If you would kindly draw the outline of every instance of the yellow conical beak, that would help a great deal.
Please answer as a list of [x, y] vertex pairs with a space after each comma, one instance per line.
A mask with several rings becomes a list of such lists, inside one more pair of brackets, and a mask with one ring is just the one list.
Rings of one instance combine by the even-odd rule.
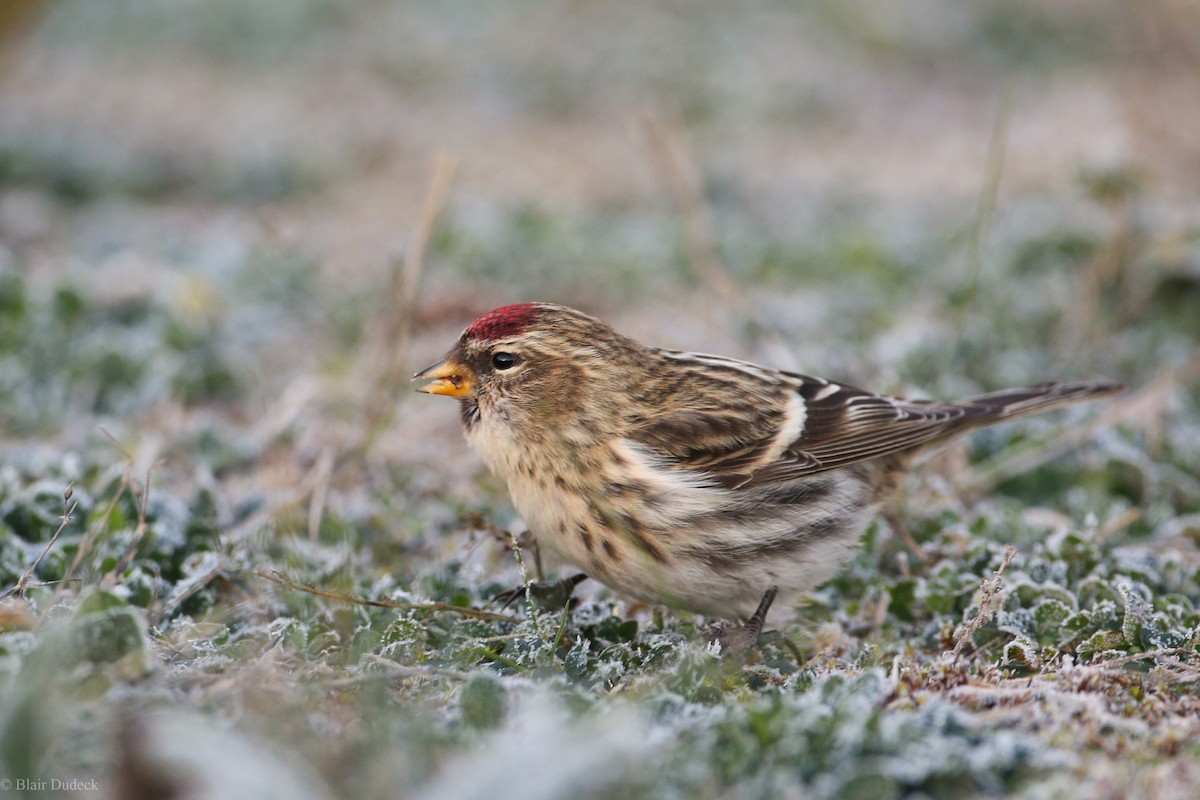
[[414, 374], [412, 380], [431, 379], [430, 383], [416, 390], [421, 392], [452, 397], [462, 397], [468, 395], [472, 392], [473, 386], [467, 370], [447, 357]]

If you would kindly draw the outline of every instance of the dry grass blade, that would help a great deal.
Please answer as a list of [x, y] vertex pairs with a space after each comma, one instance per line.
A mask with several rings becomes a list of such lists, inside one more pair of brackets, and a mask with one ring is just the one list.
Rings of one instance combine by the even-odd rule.
[[335, 465], [336, 453], [332, 446], [328, 446], [321, 453], [313, 469], [313, 487], [309, 505], [307, 524], [310, 541], [316, 542], [318, 537]]
[[364, 655], [364, 661], [380, 666], [381, 671], [364, 671], [352, 676], [329, 681], [327, 685], [334, 688], [345, 688], [364, 683], [383, 681], [387, 682], [406, 679], [439, 677], [460, 681], [470, 680], [472, 673], [452, 669], [436, 665], [426, 664], [415, 666], [407, 666], [374, 654]]
[[964, 328], [978, 295], [982, 274], [982, 257], [984, 244], [993, 221], [1007, 152], [1012, 99], [1007, 92], [1002, 98], [995, 117], [989, 139], [985, 178], [978, 198], [975, 217], [968, 237], [966, 259], [971, 281], [967, 302], [961, 305], [957, 317], [959, 331]]
[[719, 256], [710, 213], [704, 199], [702, 182], [683, 128], [679, 125], [669, 125], [647, 116], [642, 122], [642, 127], [653, 152], [682, 224], [685, 245], [689, 260], [697, 276], [713, 295], [728, 303], [741, 303], [740, 291]]
[[190, 575], [190, 582], [185, 590], [174, 594], [165, 601], [160, 603], [156, 602], [150, 608], [152, 621], [157, 623], [173, 614], [182, 604], [202, 590], [213, 581], [223, 574], [225, 569], [222, 559], [218, 558], [206, 572], [200, 575], [194, 574]]
[[[1065, 690], [1042, 684], [1033, 684], [1023, 680], [999, 685], [986, 685], [968, 684], [951, 688], [947, 693], [951, 699], [979, 706], [1016, 706], [1034, 703], [1044, 704], [1058, 715], [1067, 714], [1077, 725], [1084, 720], [1137, 737], [1144, 737], [1149, 731], [1149, 727], [1143, 719], [1125, 717], [1111, 712], [1108, 708], [1105, 697], [1099, 693]], [[1032, 712], [1025, 711], [1025, 716]]]
[[457, 159], [446, 153], [439, 153], [434, 160], [433, 176], [424, 201], [418, 222], [398, 270], [393, 272], [392, 289], [393, 300], [398, 312], [392, 319], [391, 334], [396, 337], [404, 337], [411, 333], [413, 317], [420, 283], [424, 272], [427, 253], [439, 220], [443, 212], [457, 167]]
[[923, 551], [920, 545], [912, 536], [905, 526], [895, 510], [889, 507], [882, 510], [879, 514], [891, 531], [903, 544], [909, 553], [926, 565], [934, 564], [934, 559]]
[[126, 570], [134, 560], [147, 534], [147, 511], [149, 502], [151, 479], [155, 465], [151, 465], [142, 482], [130, 481], [130, 487], [137, 500], [137, 520], [134, 535], [124, 554], [102, 580], [102, 584], [106, 586], [113, 586], [117, 584]]
[[[421, 282], [424, 273], [427, 253], [446, 203], [457, 167], [457, 159], [445, 153], [441, 153], [435, 158], [432, 178], [423, 203], [421, 214], [413, 230], [403, 258], [394, 261], [391, 279], [391, 303], [374, 346], [366, 349], [369, 355], [368, 371], [376, 377], [366, 407], [363, 438], [361, 450], [368, 451], [389, 423], [393, 415], [399, 386], [407, 380], [406, 367]], [[382, 369], [371, 365], [382, 364]]]
[[[435, 158], [431, 182], [404, 256], [394, 260], [390, 280], [391, 301], [385, 318], [379, 323], [373, 342], [363, 348], [362, 369], [370, 376], [361, 427], [345, 441], [325, 442], [314, 465], [299, 486], [238, 525], [229, 535], [230, 541], [237, 542], [256, 531], [276, 514], [308, 502], [306, 526], [310, 540], [317, 540], [333, 480], [338, 467], [351, 457], [366, 454], [391, 422], [400, 385], [407, 377], [404, 373], [426, 255], [445, 205], [457, 166], [457, 159], [443, 153]], [[320, 391], [312, 382], [298, 381], [257, 426], [264, 440], [282, 431], [280, 420], [289, 421], [296, 418], [304, 407]]]
[[679, 218], [689, 265], [706, 290], [717, 301], [711, 306], [729, 311], [742, 327], [752, 330], [773, 363], [781, 367], [793, 369], [798, 368], [791, 349], [779, 334], [763, 324], [758, 315], [752, 313], [751, 303], [733, 278], [728, 267], [719, 254], [711, 211], [706, 201], [699, 169], [684, 127], [678, 123], [669, 123], [647, 116], [636, 121], [649, 145]]
[[85, 558], [91, 553], [102, 533], [106, 530], [109, 521], [119, 502], [132, 485], [130, 473], [133, 463], [133, 457], [108, 431], [101, 428], [101, 431], [126, 459], [126, 467], [119, 484], [108, 504], [81, 540], [75, 555], [45, 609], [43, 617], [55, 606], [64, 590]]
[[337, 601], [374, 607], [421, 611], [447, 612], [473, 619], [518, 623], [520, 618], [477, 609], [453, 606], [445, 603], [412, 603], [401, 601], [369, 599], [323, 589], [295, 580], [276, 570], [255, 570], [252, 574], [290, 589]]
[[538, 637], [542, 639], [542, 633], [532, 592], [533, 584], [524, 560], [521, 547], [516, 536], [508, 532], [508, 542], [518, 565], [530, 620]]
[[1162, 648], [1140, 653], [1135, 653], [1094, 662], [1075, 669], [1084, 670], [1109, 670], [1129, 664], [1145, 661], [1153, 661], [1158, 669], [1154, 674], [1154, 680], [1169, 680], [1177, 682], [1193, 682], [1200, 681], [1200, 653], [1184, 648]]

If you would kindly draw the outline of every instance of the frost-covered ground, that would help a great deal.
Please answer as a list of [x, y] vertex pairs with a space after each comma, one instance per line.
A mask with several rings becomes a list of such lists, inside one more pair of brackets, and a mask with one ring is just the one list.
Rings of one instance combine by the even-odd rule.
[[[1200, 17], [1189, 5], [1066, 2], [727, 4], [289, 2], [46, 2], [19, 30], [0, 12], [0, 593], [0, 794], [24, 797], [829, 797], [1191, 797], [1200, 781], [1200, 271]], [[477, 312], [520, 298], [580, 305], [646, 342], [752, 358], [900, 393], [948, 398], [1051, 378], [1118, 378], [1133, 387], [1125, 396], [989, 430], [945, 452], [905, 483], [894, 506], [912, 541], [879, 523], [837, 579], [792, 602], [796, 617], [742, 658], [720, 658], [703, 644], [703, 620], [589, 588], [570, 614], [497, 607], [489, 598], [521, 581], [513, 537], [530, 572], [537, 560], [500, 486], [462, 444], [453, 403], [412, 393], [406, 376], [438, 356]]]

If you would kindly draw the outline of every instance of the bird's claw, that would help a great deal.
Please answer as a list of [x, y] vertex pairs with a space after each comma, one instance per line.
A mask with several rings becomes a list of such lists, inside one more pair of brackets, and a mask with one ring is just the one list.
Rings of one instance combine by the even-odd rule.
[[493, 602], [501, 603], [501, 610], [506, 609], [516, 601], [525, 597], [527, 592], [535, 604], [542, 610], [560, 610], [573, 602], [572, 594], [577, 585], [588, 577], [580, 573], [557, 581], [533, 581], [527, 587], [523, 585], [497, 594], [492, 598]]
[[710, 645], [716, 644], [721, 655], [741, 653], [758, 641], [762, 634], [768, 612], [778, 592], [777, 587], [771, 587], [766, 591], [754, 613], [743, 625], [732, 625], [719, 623], [705, 630], [705, 636]]

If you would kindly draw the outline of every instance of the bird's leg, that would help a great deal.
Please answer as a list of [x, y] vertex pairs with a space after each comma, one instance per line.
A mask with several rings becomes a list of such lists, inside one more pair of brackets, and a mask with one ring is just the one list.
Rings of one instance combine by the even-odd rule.
[[778, 587], [770, 587], [764, 594], [758, 606], [744, 626], [746, 632], [753, 640], [757, 640], [761, 634], [769, 611], [778, 593]]
[[744, 624], [736, 626], [714, 626], [708, 635], [710, 641], [715, 641], [720, 647], [722, 653], [739, 653], [758, 640], [763, 631], [767, 615], [778, 593], [778, 587], [771, 586], [764, 594], [757, 608]]
[[[588, 578], [587, 574], [580, 573], [555, 581], [532, 581], [528, 586], [529, 593], [534, 602], [541, 608], [549, 610], [560, 609], [570, 604], [573, 592], [577, 585]], [[511, 604], [526, 595], [527, 586], [519, 586], [513, 589], [502, 592], [492, 598], [493, 602], [500, 602], [502, 609], [508, 608]]]

